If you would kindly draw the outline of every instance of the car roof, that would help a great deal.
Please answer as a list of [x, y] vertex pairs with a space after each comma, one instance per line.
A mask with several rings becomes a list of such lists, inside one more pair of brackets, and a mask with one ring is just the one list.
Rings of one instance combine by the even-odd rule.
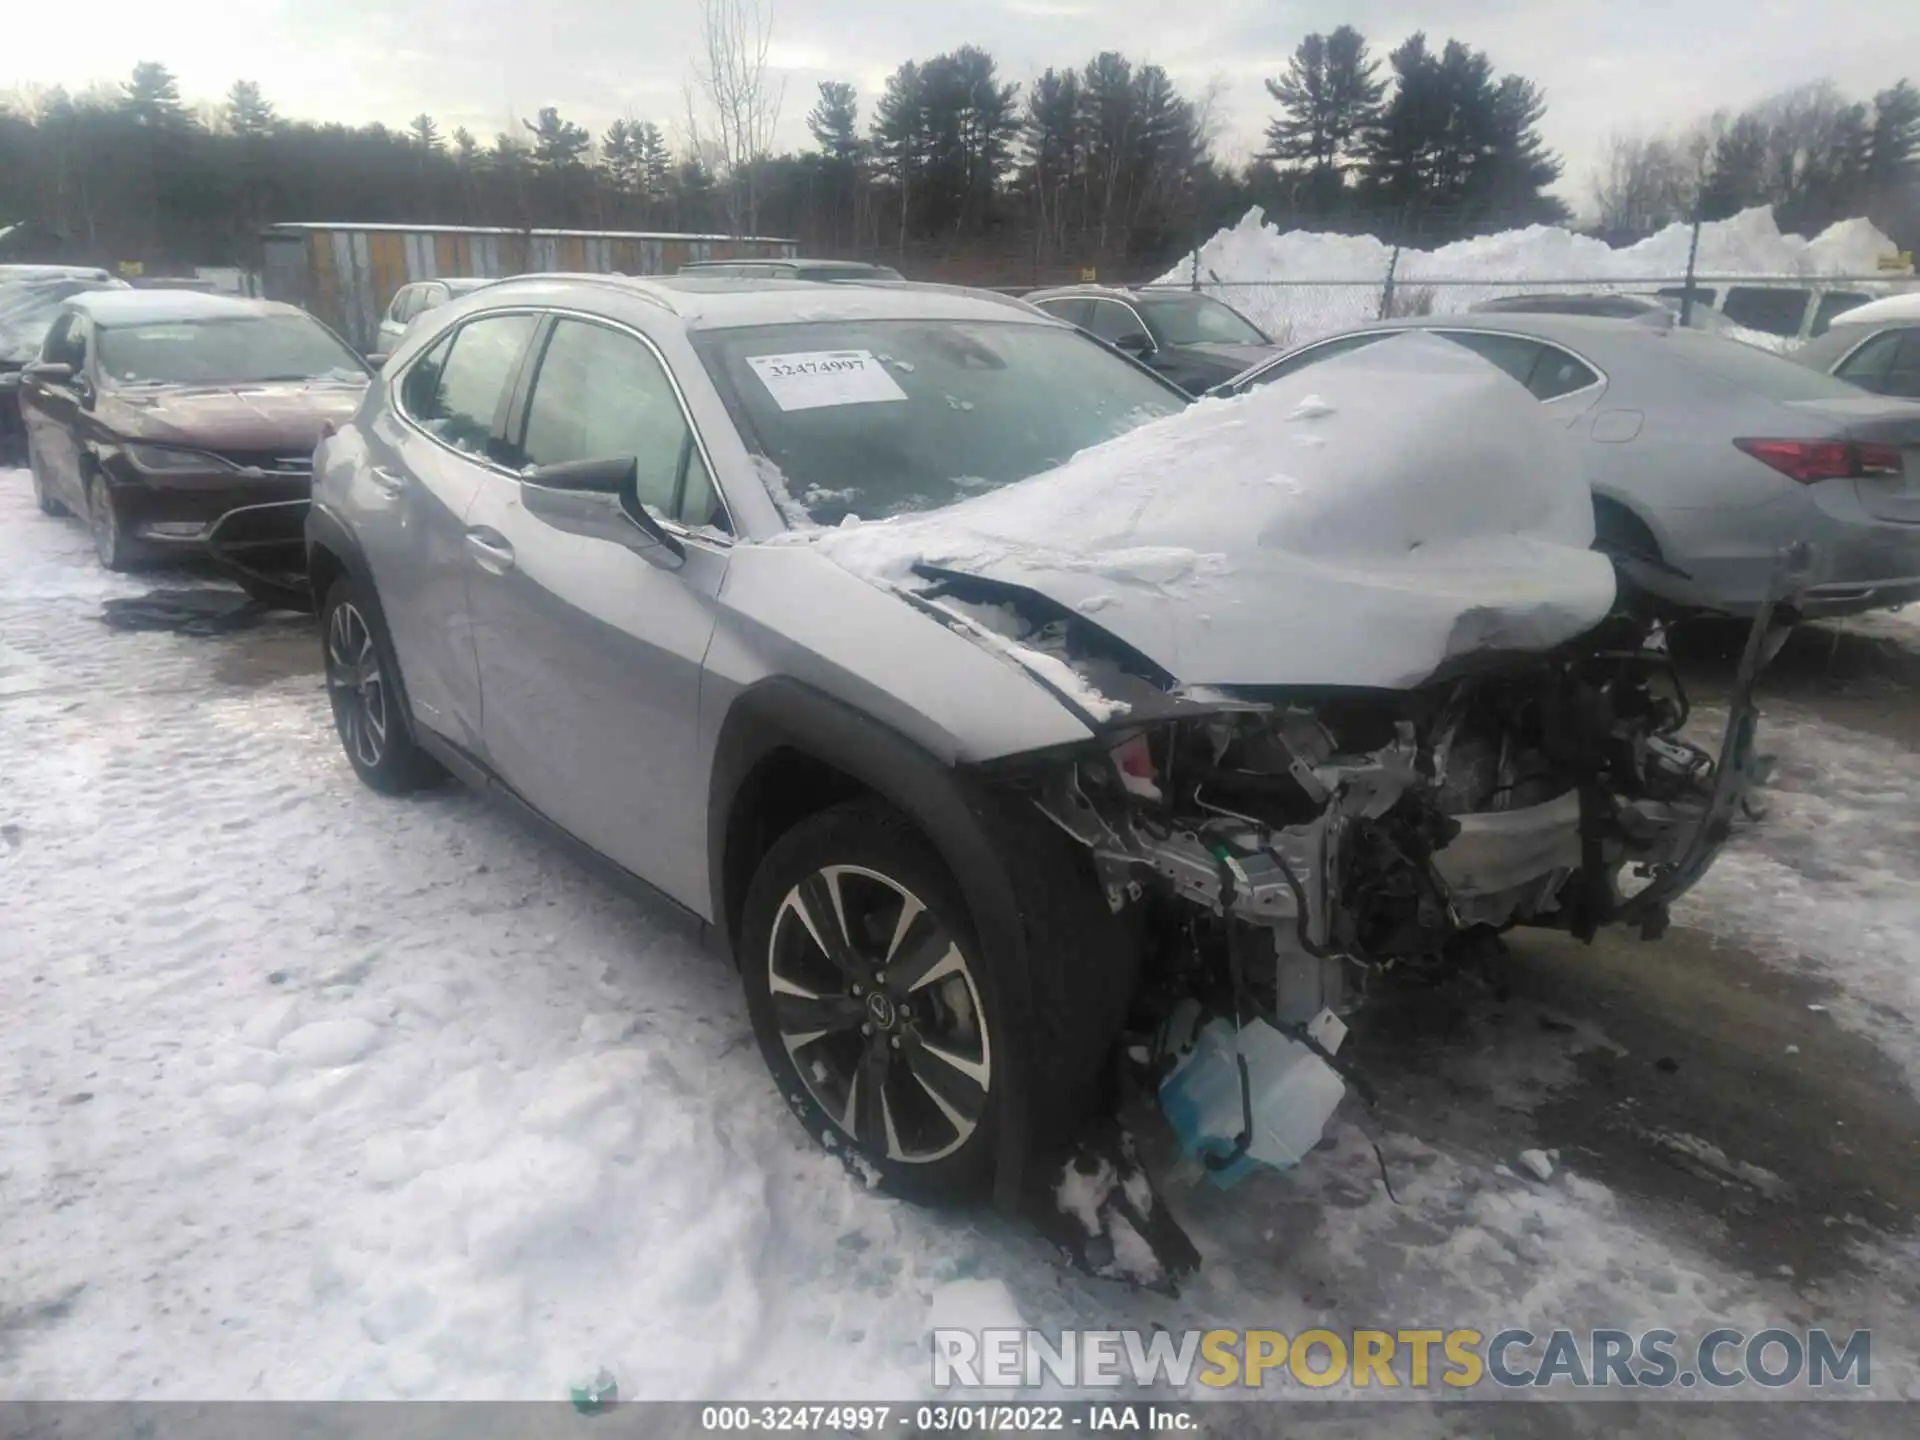
[[105, 268], [66, 265], [15, 264], [0, 264], [0, 283], [38, 279], [95, 279], [104, 280], [113, 278]]
[[892, 267], [883, 267], [871, 262], [852, 260], [838, 260], [820, 257], [794, 258], [759, 257], [741, 257], [736, 259], [690, 262], [680, 267], [682, 273], [695, 273], [702, 270], [726, 267], [756, 267], [772, 269], [780, 268], [802, 270], [825, 268], [863, 270], [877, 273]]
[[96, 291], [70, 298], [65, 305], [84, 314], [103, 329], [123, 325], [248, 318], [286, 314], [305, 314], [296, 307], [277, 302], [238, 298], [190, 290], [148, 289]]
[[1830, 329], [1844, 326], [1871, 325], [1892, 322], [1920, 321], [1920, 290], [1881, 298], [1842, 312], [1830, 320]]
[[958, 287], [899, 281], [858, 282], [825, 286], [794, 279], [692, 275], [633, 277], [604, 274], [550, 274], [516, 277], [487, 287], [496, 303], [586, 297], [595, 290], [622, 293], [654, 305], [681, 319], [689, 329], [725, 329], [778, 324], [889, 319], [1009, 320], [1036, 325], [1061, 325], [1060, 320], [995, 294]]
[[1047, 288], [1028, 292], [1023, 298], [1032, 301], [1051, 298], [1100, 297], [1119, 299], [1132, 302], [1143, 298], [1141, 292], [1129, 288], [1094, 284], [1077, 284]]

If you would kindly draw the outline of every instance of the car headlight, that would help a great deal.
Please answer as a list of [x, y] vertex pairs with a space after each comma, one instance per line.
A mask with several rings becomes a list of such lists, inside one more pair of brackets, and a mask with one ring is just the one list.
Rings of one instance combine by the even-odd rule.
[[229, 470], [236, 468], [231, 463], [216, 455], [206, 452], [142, 444], [131, 444], [126, 447], [126, 453], [136, 468], [145, 472], [159, 474]]

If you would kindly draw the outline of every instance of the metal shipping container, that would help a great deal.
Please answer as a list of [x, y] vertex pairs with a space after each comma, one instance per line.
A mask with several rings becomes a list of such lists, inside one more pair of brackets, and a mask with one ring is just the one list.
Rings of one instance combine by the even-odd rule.
[[798, 255], [797, 241], [778, 238], [643, 232], [600, 232], [492, 227], [437, 227], [384, 224], [289, 223], [262, 232], [264, 297], [302, 305], [364, 352], [374, 347], [379, 320], [400, 287], [411, 282], [444, 277], [498, 278], [536, 272], [670, 274], [686, 263], [737, 258], [789, 258]]

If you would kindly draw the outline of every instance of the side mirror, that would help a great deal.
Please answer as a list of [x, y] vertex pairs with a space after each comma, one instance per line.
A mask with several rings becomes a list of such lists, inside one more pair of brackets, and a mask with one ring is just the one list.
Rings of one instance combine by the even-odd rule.
[[1145, 331], [1136, 331], [1121, 335], [1114, 341], [1115, 347], [1130, 354], [1142, 356], [1154, 353], [1158, 346]]
[[36, 361], [24, 367], [22, 373], [26, 378], [38, 381], [43, 384], [70, 384], [75, 376], [73, 367], [65, 362], [45, 361]]
[[390, 354], [383, 352], [370, 352], [365, 357], [367, 364], [376, 372], [382, 370], [390, 358]]
[[685, 546], [640, 502], [637, 492], [637, 461], [632, 455], [570, 462], [537, 468], [522, 476], [522, 500], [529, 514], [563, 532], [615, 542], [662, 568], [677, 569], [686, 560]]

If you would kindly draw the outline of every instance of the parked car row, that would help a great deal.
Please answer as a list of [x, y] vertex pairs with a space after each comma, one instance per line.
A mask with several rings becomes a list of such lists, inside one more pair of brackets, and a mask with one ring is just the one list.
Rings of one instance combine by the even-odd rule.
[[[1804, 367], [1668, 323], [1496, 314], [1367, 326], [1286, 355], [1208, 296], [1132, 293], [1109, 320], [1109, 296], [1076, 289], [1016, 300], [946, 286], [692, 275], [528, 276], [486, 284], [418, 311], [377, 368], [289, 306], [159, 293], [83, 293], [64, 300], [21, 389], [41, 506], [83, 514], [108, 566], [264, 515], [298, 527], [341, 749], [368, 787], [401, 795], [449, 773], [495, 796], [614, 877], [688, 910], [738, 963], [755, 1032], [782, 1096], [821, 1140], [899, 1194], [932, 1198], [1058, 1182], [1122, 1055], [1145, 1055], [1143, 1078], [1229, 1099], [1179, 1110], [1181, 1142], [1222, 1172], [1274, 1151], [1261, 1137], [1319, 1127], [1271, 1108], [1340, 1094], [1339, 1042], [1356, 972], [1459, 964], [1509, 927], [1635, 924], [1648, 936], [1712, 861], [1757, 774], [1751, 689], [1777, 607], [1848, 609], [1920, 577], [1920, 411]], [[1621, 574], [1754, 616], [1720, 754], [1680, 738], [1689, 708], [1649, 618], [1620, 605]], [[1275, 1030], [1258, 1077], [1199, 1042], [1208, 1025]], [[1767, 548], [1812, 537], [1861, 573], [1798, 573]], [[1192, 404], [1203, 371], [1232, 364], [1221, 403]], [[1103, 1154], [1114, 1185], [1139, 1173], [1125, 1147]], [[1595, 514], [1645, 506], [1638, 531]]]

